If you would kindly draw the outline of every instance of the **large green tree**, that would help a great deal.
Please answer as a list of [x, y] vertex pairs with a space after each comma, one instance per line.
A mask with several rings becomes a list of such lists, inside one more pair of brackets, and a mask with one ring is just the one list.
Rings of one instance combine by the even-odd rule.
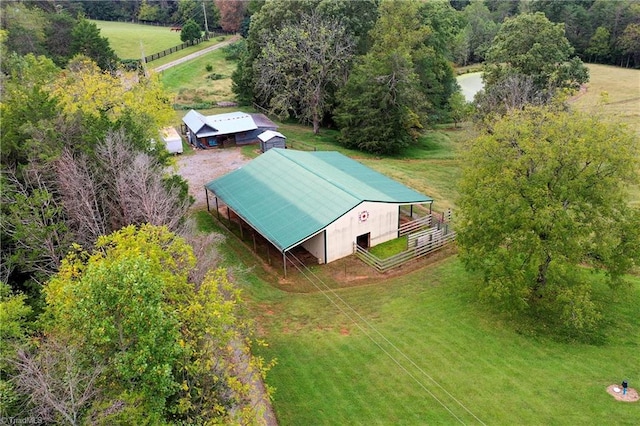
[[572, 57], [573, 49], [564, 34], [564, 24], [555, 24], [549, 21], [542, 12], [533, 14], [522, 14], [506, 20], [500, 28], [487, 53], [487, 65], [484, 72], [485, 88], [489, 90], [503, 79], [514, 74], [532, 78], [533, 84], [539, 91], [554, 92], [560, 89], [576, 89], [588, 80], [588, 73], [586, 68], [577, 57]]
[[427, 102], [422, 90], [420, 76], [416, 73], [413, 59], [416, 52], [421, 49], [424, 37], [428, 30], [419, 20], [419, 3], [410, 1], [402, 2], [385, 1], [380, 6], [380, 17], [371, 33], [373, 45], [368, 54], [363, 57], [354, 68], [346, 84], [339, 94], [339, 105], [335, 112], [335, 119], [341, 129], [340, 139], [345, 146], [369, 152], [381, 154], [397, 153], [412, 143], [417, 137], [426, 120]]
[[338, 21], [344, 27], [349, 38], [355, 41], [357, 48], [357, 53], [361, 54], [366, 52], [370, 45], [368, 34], [376, 20], [378, 0], [363, 0], [359, 1], [339, 0], [272, 0], [261, 5], [257, 2], [249, 4], [249, 11], [254, 7], [259, 8], [251, 17], [250, 29], [247, 38], [247, 52], [238, 65], [238, 69], [233, 74], [233, 90], [240, 102], [247, 104], [256, 103], [262, 106], [268, 107], [270, 100], [258, 96], [255, 91], [258, 70], [254, 67], [254, 63], [261, 53], [264, 40], [274, 39], [282, 27], [291, 26], [300, 21], [301, 16], [316, 14], [320, 16], [322, 21]]
[[293, 115], [303, 122], [312, 123], [314, 134], [319, 132], [321, 122], [331, 105], [331, 96], [336, 87], [342, 86], [346, 80], [353, 56], [355, 44], [339, 21], [323, 19], [318, 13], [302, 16], [300, 22], [285, 26], [278, 32], [269, 33], [269, 37], [263, 41], [261, 53], [254, 63], [254, 72], [257, 76], [256, 91], [261, 98], [268, 99], [271, 110], [283, 118]]
[[190, 42], [198, 39], [202, 36], [202, 32], [200, 27], [194, 20], [190, 19], [183, 25], [181, 30], [180, 37], [181, 41], [186, 42]]
[[107, 38], [100, 35], [100, 31], [95, 23], [83, 18], [81, 18], [71, 31], [72, 40], [71, 41], [71, 49], [73, 54], [80, 54], [90, 58], [103, 70], [115, 71], [118, 64], [118, 57], [110, 46]]
[[[640, 212], [629, 205], [627, 184], [638, 181], [640, 147], [636, 136], [621, 125], [583, 114], [546, 107], [530, 107], [511, 112], [471, 143], [464, 157], [463, 176], [460, 185], [458, 240], [461, 258], [468, 269], [479, 271], [481, 293], [508, 311], [536, 315], [545, 325], [559, 325], [573, 331], [588, 330], [595, 326], [600, 316], [592, 291], [592, 284], [604, 277], [612, 287], [620, 287], [625, 273], [640, 262]], [[603, 275], [586, 276], [584, 266], [605, 270]]]
[[[92, 250], [86, 251], [76, 247], [65, 259], [58, 273], [47, 283], [45, 290], [47, 306], [41, 320], [47, 342], [65, 342], [64, 346], [49, 344], [20, 355], [20, 373], [16, 379], [36, 414], [39, 410], [58, 411], [58, 420], [67, 419], [71, 412], [78, 423], [96, 421], [100, 424], [163, 424], [170, 421], [188, 424], [249, 424], [255, 421], [258, 407], [251, 403], [256, 376], [264, 374], [266, 366], [249, 352], [252, 339], [247, 320], [242, 314], [242, 302], [239, 292], [228, 280], [225, 270], [210, 271], [201, 282], [192, 282], [190, 278], [195, 265], [193, 250], [184, 240], [162, 227], [145, 225], [138, 227], [131, 226], [99, 239]], [[73, 383], [77, 372], [92, 378], [91, 395], [80, 403], [75, 392], [47, 395], [47, 389]], [[65, 376], [64, 365], [49, 363], [51, 359], [69, 359], [75, 360], [67, 371], [72, 377]]]

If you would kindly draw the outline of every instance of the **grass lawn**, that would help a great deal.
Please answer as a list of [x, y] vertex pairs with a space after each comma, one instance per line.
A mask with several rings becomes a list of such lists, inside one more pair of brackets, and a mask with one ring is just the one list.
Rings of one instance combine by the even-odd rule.
[[[172, 32], [169, 27], [138, 24], [131, 23], [93, 20], [100, 30], [102, 36], [108, 38], [110, 44], [120, 59], [140, 59], [143, 55], [148, 56], [182, 44], [179, 32]], [[215, 36], [208, 40], [194, 46], [188, 47], [148, 63], [149, 67], [153, 68], [188, 55], [226, 40], [232, 36]]]
[[[278, 361], [266, 381], [275, 388], [274, 407], [281, 425], [337, 425], [500, 424], [638, 424], [640, 404], [620, 403], [606, 393], [606, 386], [627, 379], [632, 387], [640, 389], [640, 302], [640, 277], [632, 277], [633, 289], [623, 296], [599, 288], [598, 297], [607, 321], [599, 344], [564, 343], [544, 336], [535, 337], [525, 325], [505, 320], [477, 301], [471, 285], [473, 279], [454, 256], [404, 273], [373, 278], [341, 261], [312, 268], [315, 277], [310, 281], [293, 272], [286, 278], [251, 254], [251, 243], [243, 244], [230, 235], [221, 248], [233, 270], [234, 279], [243, 289], [260, 334], [270, 345], [258, 354]], [[336, 141], [337, 131], [323, 129], [320, 135], [313, 135], [309, 127], [287, 122], [278, 124], [295, 149], [335, 149], [434, 198], [436, 211], [455, 206], [459, 168], [457, 152], [474, 132], [469, 125], [459, 129], [438, 129], [427, 132], [415, 148], [393, 158], [381, 158], [344, 149]], [[626, 86], [609, 88], [609, 103], [596, 107], [605, 112], [614, 105], [632, 105], [622, 96], [637, 92], [632, 75]], [[593, 87], [575, 103], [580, 108], [587, 108], [600, 72], [611, 74], [614, 70], [591, 67]], [[211, 114], [228, 111], [214, 109], [200, 112]], [[343, 269], [345, 282], [334, 279]], [[201, 221], [212, 221], [204, 212]], [[332, 291], [319, 291], [324, 285]], [[220, 231], [214, 224], [210, 230]]]
[[406, 235], [401, 237], [382, 243], [370, 248], [369, 251], [372, 254], [382, 259], [386, 259], [407, 250], [408, 239]]
[[576, 108], [592, 114], [598, 114], [613, 118], [630, 126], [640, 137], [640, 69], [630, 69], [598, 64], [588, 64], [590, 75], [590, 80], [587, 84], [587, 91], [574, 102]]
[[617, 424], [637, 424], [640, 405], [616, 402], [606, 391], [606, 387], [627, 378], [634, 388], [640, 387], [640, 368], [636, 358], [640, 348], [640, 279], [634, 278], [634, 292], [607, 307], [612, 322], [606, 331], [607, 342], [599, 346], [562, 343], [544, 338], [533, 338], [497, 317], [475, 301], [469, 285], [469, 277], [454, 256], [441, 263], [371, 285], [341, 289], [326, 295], [320, 292], [301, 294], [276, 290], [255, 274], [242, 278], [258, 324], [270, 346], [259, 354], [277, 361], [277, 365], [269, 374], [267, 382], [276, 388], [274, 406], [281, 425], [385, 424], [454, 424], [460, 421], [467, 424], [599, 424], [606, 424], [614, 417]]
[[[225, 59], [222, 49], [218, 49], [199, 57], [161, 72], [160, 78], [165, 88], [174, 95], [174, 104], [179, 108], [196, 109], [205, 114], [202, 110], [219, 101], [232, 101], [236, 98], [231, 89], [231, 76], [236, 67], [236, 63]], [[211, 71], [207, 70], [207, 65], [211, 66]], [[207, 114], [215, 114], [215, 111]]]
[[[267, 383], [275, 389], [273, 403], [280, 425], [349, 425], [488, 424], [607, 424], [613, 418], [620, 425], [637, 425], [640, 403], [621, 403], [606, 393], [606, 386], [626, 380], [636, 389], [640, 388], [640, 364], [636, 361], [640, 348], [640, 277], [631, 277], [633, 289], [622, 296], [598, 285], [597, 298], [608, 321], [601, 332], [598, 344], [567, 343], [531, 333], [526, 324], [506, 320], [476, 300], [471, 277], [454, 255], [403, 274], [390, 275], [353, 286], [332, 280], [332, 264], [314, 267], [313, 284], [297, 273], [285, 279], [251, 254], [250, 245], [229, 234], [221, 250], [237, 282], [243, 290], [260, 335], [270, 345], [257, 353], [268, 360], [275, 359], [278, 363], [268, 374]], [[218, 225], [203, 211], [199, 216], [200, 228], [222, 233]]]
[[180, 36], [180, 32], [172, 32], [169, 27], [146, 25], [122, 22], [102, 21], [91, 20], [99, 27], [102, 36], [108, 39], [111, 47], [120, 58], [125, 59], [138, 59], [143, 56], [142, 51], [147, 56], [181, 44]]

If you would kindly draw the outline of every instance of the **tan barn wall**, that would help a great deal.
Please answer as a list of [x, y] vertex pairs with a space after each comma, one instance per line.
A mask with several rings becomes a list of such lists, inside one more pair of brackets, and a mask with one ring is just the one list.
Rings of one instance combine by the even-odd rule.
[[374, 246], [397, 237], [397, 232], [399, 216], [399, 204], [363, 202], [337, 220], [326, 228], [327, 242], [327, 256], [326, 263], [333, 261], [352, 254], [354, 245], [358, 236], [363, 234], [370, 233], [370, 246]]
[[322, 264], [326, 263], [325, 254], [325, 232], [320, 232], [320, 233], [309, 239], [305, 241], [302, 245], [307, 251], [313, 255], [318, 259], [318, 263]]

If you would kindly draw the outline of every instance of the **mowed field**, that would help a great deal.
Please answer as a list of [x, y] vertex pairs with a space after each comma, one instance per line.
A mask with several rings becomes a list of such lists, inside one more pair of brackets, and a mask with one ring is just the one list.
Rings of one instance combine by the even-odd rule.
[[[274, 390], [274, 406], [280, 425], [365, 425], [484, 424], [490, 425], [639, 424], [640, 403], [621, 403], [605, 392], [608, 386], [626, 379], [633, 388], [640, 389], [640, 277], [630, 276], [631, 289], [624, 294], [597, 287], [597, 299], [607, 320], [591, 344], [567, 342], [548, 336], [534, 334], [529, 326], [505, 319], [477, 300], [473, 288], [475, 277], [466, 272], [455, 255], [413, 266], [407, 273], [376, 277], [350, 259], [314, 267], [305, 275], [292, 270], [286, 279], [251, 253], [251, 246], [230, 235], [220, 249], [237, 283], [242, 287], [258, 332], [269, 346], [258, 349], [260, 356], [277, 362], [266, 381]], [[300, 149], [336, 149], [436, 199], [437, 210], [455, 206], [459, 168], [457, 152], [474, 132], [469, 124], [458, 130], [444, 128], [428, 132], [415, 148], [395, 158], [380, 158], [345, 150], [336, 143], [336, 131], [325, 130], [314, 136], [308, 127], [292, 123], [279, 123], [291, 146]], [[630, 94], [638, 93], [637, 71], [590, 66], [592, 83], [575, 105], [618, 116], [634, 113]], [[162, 78], [173, 93], [185, 97], [198, 88], [181, 83], [180, 71], [174, 68], [175, 76]], [[211, 60], [215, 71], [231, 65], [219, 64], [213, 56], [198, 65], [186, 66], [198, 79], [207, 74], [206, 61]], [[203, 229], [226, 233], [207, 213], [197, 214]], [[600, 80], [608, 92], [608, 103], [590, 103], [593, 95], [599, 98]], [[176, 111], [177, 123], [187, 111]], [[216, 110], [201, 110], [206, 114], [216, 114]], [[622, 112], [609, 108], [624, 105]], [[614, 76], [619, 71], [630, 78]]]
[[171, 31], [169, 27], [146, 25], [122, 22], [102, 21], [97, 21], [93, 21], [98, 27], [102, 36], [108, 38], [112, 48], [118, 56], [123, 59], [139, 59], [144, 56], [147, 56], [178, 45], [182, 43], [179, 32]]

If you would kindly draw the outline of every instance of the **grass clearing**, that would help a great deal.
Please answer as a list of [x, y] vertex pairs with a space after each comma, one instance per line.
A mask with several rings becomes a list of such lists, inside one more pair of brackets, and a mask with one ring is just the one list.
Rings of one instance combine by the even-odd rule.
[[[631, 296], [610, 306], [615, 320], [606, 345], [598, 346], [562, 343], [520, 334], [476, 302], [469, 286], [470, 278], [455, 257], [436, 265], [372, 285], [338, 290], [338, 294], [357, 314], [349, 310], [341, 311], [322, 293], [298, 294], [280, 292], [272, 301], [261, 298], [253, 307], [270, 347], [261, 351], [261, 355], [279, 360], [266, 381], [277, 388], [274, 404], [281, 425], [312, 424], [316, 425], [351, 424], [454, 424], [457, 417], [467, 424], [479, 423], [464, 407], [486, 424], [508, 424], [517, 419], [518, 424], [602, 424], [614, 417], [619, 424], [635, 424], [638, 406], [616, 402], [606, 391], [606, 386], [626, 378], [632, 383], [640, 383], [640, 374], [634, 354], [640, 349], [640, 306], [633, 302], [640, 299], [640, 281], [636, 278]], [[251, 295], [262, 286], [269, 285], [255, 280], [245, 290]]]
[[170, 31], [169, 27], [138, 24], [133, 23], [109, 21], [102, 21], [92, 20], [100, 30], [102, 36], [108, 38], [111, 47], [120, 58], [125, 59], [140, 59], [143, 55], [147, 56], [181, 44], [180, 36], [180, 32]]
[[[640, 405], [617, 402], [605, 392], [608, 385], [627, 379], [632, 387], [640, 388], [640, 369], [636, 358], [640, 350], [640, 277], [631, 277], [633, 288], [624, 298], [601, 287], [598, 296], [609, 322], [603, 331], [607, 339], [598, 345], [566, 343], [532, 335], [529, 327], [504, 320], [476, 301], [472, 280], [455, 256], [399, 275], [368, 276], [370, 269], [360, 269], [348, 259], [312, 268], [313, 273], [335, 292], [324, 294], [298, 274], [290, 273], [288, 279], [251, 253], [251, 244], [230, 235], [221, 248], [237, 282], [242, 286], [261, 335], [270, 345], [257, 353], [278, 363], [268, 375], [267, 382], [275, 388], [274, 405], [280, 425], [323, 425], [350, 424], [393, 425], [478, 423], [478, 419], [487, 424], [609, 424], [613, 418], [617, 424], [637, 424]], [[457, 129], [442, 128], [428, 132], [417, 146], [394, 158], [383, 158], [348, 150], [337, 144], [337, 131], [323, 129], [320, 135], [313, 135], [310, 127], [288, 122], [278, 124], [293, 149], [337, 150], [434, 198], [436, 211], [455, 206], [459, 168], [457, 152], [474, 133], [470, 125]], [[634, 89], [609, 90], [610, 101]], [[592, 68], [592, 83], [599, 81], [595, 73], [613, 70]], [[229, 109], [200, 110], [203, 114], [226, 113]], [[575, 103], [586, 102], [596, 87], [592, 88]], [[209, 229], [227, 234], [225, 230], [214, 224]], [[254, 147], [247, 147], [246, 154], [256, 156]], [[206, 212], [199, 220], [214, 222]], [[346, 301], [353, 311], [345, 307], [336, 296]], [[177, 110], [177, 121], [185, 114]], [[611, 103], [601, 106], [605, 112]]]
[[[110, 45], [120, 59], [140, 59], [144, 56], [148, 56], [182, 44], [179, 32], [172, 32], [169, 27], [157, 26], [122, 22], [102, 21], [92, 20], [99, 28], [102, 36], [108, 38]], [[154, 68], [229, 39], [232, 36], [215, 36], [197, 45], [188, 47], [148, 63], [149, 68]]]
[[[174, 95], [174, 105], [179, 109], [195, 109], [202, 110], [220, 101], [232, 101], [236, 98], [231, 89], [231, 76], [236, 67], [236, 63], [225, 59], [222, 49], [218, 49], [195, 59], [165, 70], [161, 74], [161, 80], [165, 88]], [[206, 70], [209, 65], [212, 71]]]
[[369, 251], [372, 254], [382, 259], [386, 259], [407, 250], [407, 235], [382, 243], [370, 248]]
[[588, 64], [590, 75], [590, 80], [587, 84], [587, 91], [579, 96], [574, 103], [575, 107], [590, 114], [602, 115], [629, 125], [640, 137], [640, 70], [596, 64]]

